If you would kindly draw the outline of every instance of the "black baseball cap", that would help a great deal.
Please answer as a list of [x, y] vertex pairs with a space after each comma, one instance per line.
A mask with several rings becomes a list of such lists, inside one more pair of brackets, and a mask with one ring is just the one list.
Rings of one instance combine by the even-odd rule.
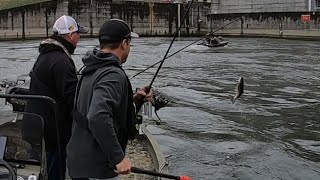
[[103, 24], [99, 31], [99, 41], [105, 43], [113, 43], [120, 42], [125, 39], [129, 37], [138, 37], [140, 36], [136, 33], [132, 32], [129, 26], [125, 21], [118, 19], [112, 19], [110, 20], [109, 20]]

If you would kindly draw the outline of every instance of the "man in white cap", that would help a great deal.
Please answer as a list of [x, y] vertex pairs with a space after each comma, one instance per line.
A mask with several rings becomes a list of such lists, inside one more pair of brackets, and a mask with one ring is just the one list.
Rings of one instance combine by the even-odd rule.
[[128, 174], [131, 170], [131, 164], [129, 159], [125, 157], [125, 151], [128, 140], [135, 139], [136, 128], [135, 123], [136, 117], [135, 113], [138, 112], [143, 103], [151, 99], [152, 93], [147, 86], [142, 88], [135, 94], [133, 94], [131, 84], [126, 74], [121, 65], [126, 62], [130, 49], [131, 38], [139, 36], [133, 33], [127, 23], [118, 19], [111, 19], [102, 25], [99, 32], [100, 51], [96, 49], [87, 52], [86, 56], [82, 58], [85, 67], [81, 73], [81, 77], [78, 86], [75, 101], [75, 109], [72, 136], [67, 147], [67, 160], [68, 172], [70, 176], [74, 180], [102, 179], [115, 180], [119, 179], [118, 174]]
[[[76, 20], [69, 16], [63, 15], [54, 22], [53, 29], [53, 35], [49, 38], [42, 41], [39, 47], [39, 55], [30, 73], [31, 80], [30, 84], [29, 93], [33, 95], [42, 95], [52, 97], [56, 102], [56, 114], [50, 105], [38, 100], [28, 100], [26, 112], [38, 114], [43, 117], [44, 123], [44, 130], [43, 135], [45, 140], [47, 160], [48, 180], [65, 180], [66, 162], [66, 146], [70, 138], [73, 118], [72, 114], [75, 91], [78, 80], [76, 72], [76, 68], [71, 56], [76, 48], [78, 42], [80, 38], [80, 33], [86, 33], [90, 30], [79, 25]], [[25, 116], [22, 122], [23, 138], [30, 143], [34, 147], [39, 146], [39, 140], [36, 138], [39, 134], [38, 129], [42, 129], [41, 124], [34, 116]]]

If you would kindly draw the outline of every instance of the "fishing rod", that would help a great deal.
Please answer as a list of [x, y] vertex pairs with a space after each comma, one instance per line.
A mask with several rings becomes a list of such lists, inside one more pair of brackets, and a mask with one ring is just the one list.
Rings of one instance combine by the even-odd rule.
[[157, 172], [153, 171], [146, 170], [134, 167], [131, 167], [131, 172], [139, 174], [144, 174], [158, 177], [170, 179], [181, 180], [191, 180], [191, 178], [187, 176], [178, 176], [167, 174]]
[[[192, 45], [208, 36], [215, 33], [216, 32], [230, 25], [231, 24], [240, 20], [244, 17], [251, 14], [252, 13], [256, 12], [261, 9], [263, 9], [272, 4], [273, 4], [278, 1], [278, 0], [271, 3], [269, 3], [261, 7], [256, 9], [255, 11], [247, 13], [240, 17], [239, 17], [223, 26], [213, 31], [208, 33], [204, 36], [194, 41], [188, 45], [171, 54], [160, 61], [159, 61], [155, 63], [143, 70], [135, 74], [128, 79], [132, 79], [144, 72], [158, 64], [161, 63], [160, 69], [162, 67], [163, 61], [173, 56], [187, 48]], [[173, 42], [171, 42], [170, 48], [171, 46]], [[157, 71], [158, 73], [159, 69], [159, 67]], [[170, 49], [169, 47], [168, 51]], [[155, 79], [155, 78], [156, 77], [152, 78]], [[174, 36], [174, 38], [173, 41], [175, 38]], [[180, 28], [179, 29], [180, 31]]]
[[156, 78], [163, 64], [165, 59], [167, 59], [167, 56], [172, 46], [172, 45], [176, 38], [178, 36], [184, 22], [187, 16], [189, 11], [191, 8], [194, 1], [195, 0], [192, 0], [186, 12], [185, 13], [183, 18], [171, 42], [168, 49], [167, 50], [165, 55], [161, 61], [159, 62], [160, 64], [149, 85], [149, 89], [151, 89], [152, 85]]

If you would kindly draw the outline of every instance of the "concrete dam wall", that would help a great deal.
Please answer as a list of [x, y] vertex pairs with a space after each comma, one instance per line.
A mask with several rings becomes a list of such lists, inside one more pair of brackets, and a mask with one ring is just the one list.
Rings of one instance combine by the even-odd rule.
[[[189, 3], [182, 3], [178, 4], [173, 1], [167, 0], [121, 0], [58, 0], [54, 0], [0, 11], [0, 40], [9, 39], [23, 39], [44, 37], [52, 35], [52, 27], [55, 20], [62, 15], [66, 14], [74, 17], [81, 24], [90, 28], [91, 32], [86, 36], [93, 37], [97, 35], [100, 27], [107, 19], [116, 18], [126, 20], [133, 30], [143, 36], [171, 36], [176, 32], [178, 25], [186, 11]], [[318, 10], [319, 5], [313, 0], [308, 4], [306, 0], [276, 0], [277, 3], [267, 0], [248, 1], [244, 0], [220, 0], [200, 1], [194, 2], [180, 32], [182, 36], [199, 36], [213, 31], [220, 35], [251, 36], [295, 37], [310, 38], [320, 37], [320, 14]], [[306, 22], [302, 22], [301, 15], [309, 15], [310, 21]], [[228, 24], [229, 25], [221, 29], [220, 28]]]
[[[212, 31], [233, 21], [235, 22], [220, 30], [216, 33], [232, 35], [252, 35], [282, 37], [310, 37], [308, 38], [320, 37], [320, 14], [319, 9], [320, 5], [320, 1], [312, 0], [257, 0], [253, 1], [241, 0], [212, 0], [211, 12], [208, 16], [210, 23], [210, 28]], [[302, 16], [306, 17], [305, 22], [302, 17]]]
[[[181, 20], [189, 4], [157, 3], [152, 3], [140, 1], [123, 1], [101, 0], [59, 0], [57, 1], [52, 1], [0, 11], [0, 39], [20, 39], [51, 36], [52, 29], [55, 19], [65, 14], [74, 17], [81, 24], [90, 28], [91, 30], [88, 36], [96, 36], [101, 25], [108, 19], [115, 18], [119, 18], [127, 21], [133, 30], [141, 35], [172, 35], [176, 32], [178, 25], [178, 16]], [[207, 16], [210, 12], [210, 3], [199, 3], [191, 8], [187, 21], [183, 24], [182, 35], [193, 35], [208, 32], [209, 23]], [[178, 8], [181, 11], [179, 16]]]
[[[219, 28], [220, 30], [215, 33], [222, 35], [251, 36], [285, 37], [292, 38], [320, 38], [320, 12], [314, 12], [313, 13], [307, 12], [276, 12], [271, 13], [269, 12], [265, 12], [263, 13], [254, 13], [246, 14], [242, 13], [224, 14], [212, 14], [208, 15], [210, 26], [210, 31], [214, 31]], [[301, 16], [305, 16], [306, 14], [310, 21], [304, 22]], [[230, 23], [232, 23], [226, 27], [221, 29], [220, 28]]]
[[[295, 12], [308, 11], [309, 9], [313, 11], [316, 10], [316, 4], [315, 0], [249, 0], [212, 0], [212, 3], [211, 10], [213, 14], [240, 13], [251, 13], [255, 11], [257, 11], [261, 13], [268, 12], [272, 13], [277, 12]], [[310, 8], [309, 6], [310, 3]]]

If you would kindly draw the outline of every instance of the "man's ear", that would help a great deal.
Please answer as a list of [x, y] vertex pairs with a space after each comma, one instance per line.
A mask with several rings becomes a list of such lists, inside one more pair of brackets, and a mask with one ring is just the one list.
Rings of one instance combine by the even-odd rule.
[[69, 33], [65, 35], [65, 38], [68, 40], [72, 40], [72, 33]]
[[121, 43], [122, 44], [120, 44], [122, 49], [126, 49], [124, 48], [128, 45], [125, 38]]

